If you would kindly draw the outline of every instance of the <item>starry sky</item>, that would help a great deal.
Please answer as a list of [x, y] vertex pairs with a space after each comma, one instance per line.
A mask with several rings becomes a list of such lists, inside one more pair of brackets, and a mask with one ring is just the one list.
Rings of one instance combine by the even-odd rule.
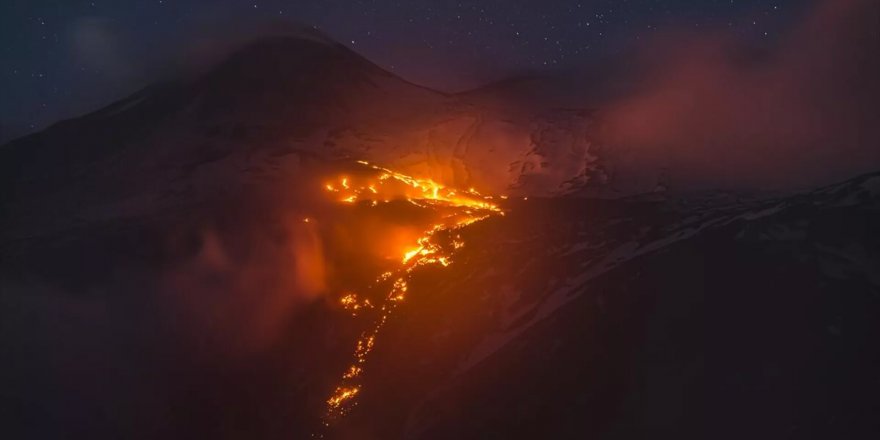
[[777, 36], [811, 4], [811, 0], [478, 0], [461, 1], [429, 0], [209, 0], [5, 0], [0, 7], [0, 39], [3, 62], [0, 66], [0, 142], [37, 130], [57, 120], [92, 111], [155, 80], [183, 46], [272, 22], [289, 21], [316, 27], [384, 67], [414, 82], [447, 91], [457, 91], [515, 74], [577, 69], [669, 30], [723, 32], [760, 44]]

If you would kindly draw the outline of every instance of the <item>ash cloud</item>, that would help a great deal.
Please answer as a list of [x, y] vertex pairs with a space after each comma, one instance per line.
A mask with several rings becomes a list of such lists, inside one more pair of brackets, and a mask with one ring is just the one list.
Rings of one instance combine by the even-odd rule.
[[668, 33], [641, 48], [635, 64], [639, 65], [636, 91], [605, 104], [603, 141], [615, 146], [621, 154], [622, 168], [638, 175], [665, 167], [672, 179], [673, 188], [775, 189], [804, 189], [880, 168], [880, 127], [876, 124], [880, 65], [875, 54], [880, 53], [880, 5], [870, 0], [819, 1], [790, 31], [765, 49], [756, 49], [729, 35]]
[[[100, 234], [88, 237], [85, 248], [75, 245], [68, 253], [106, 263], [95, 273], [84, 274], [88, 285], [75, 287], [64, 281], [65, 268], [46, 268], [39, 278], [0, 275], [0, 344], [5, 361], [0, 370], [0, 399], [5, 433], [15, 438], [182, 438], [209, 434], [215, 438], [230, 438], [228, 427], [216, 422], [232, 416], [243, 431], [274, 438], [302, 426], [306, 411], [292, 381], [302, 381], [303, 365], [321, 358], [324, 323], [301, 322], [303, 313], [321, 299], [325, 284], [322, 244], [316, 232], [289, 211], [257, 214], [249, 210], [216, 212], [192, 224], [162, 229], [157, 235], [143, 230], [145, 248], [155, 241], [165, 257], [152, 265], [142, 260], [131, 261], [111, 251], [111, 261], [88, 253], [108, 246]], [[286, 421], [284, 427], [265, 423], [263, 417]], [[75, 256], [63, 255], [66, 265]], [[132, 253], [153, 253], [147, 248]]]

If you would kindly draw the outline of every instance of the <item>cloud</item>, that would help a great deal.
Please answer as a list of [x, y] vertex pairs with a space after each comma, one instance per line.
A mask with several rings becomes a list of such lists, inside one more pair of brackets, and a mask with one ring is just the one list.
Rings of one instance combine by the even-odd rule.
[[624, 150], [628, 169], [635, 174], [651, 169], [665, 168], [673, 179], [673, 186], [784, 189], [813, 186], [880, 168], [880, 128], [876, 123], [880, 70], [876, 56], [880, 51], [877, 22], [880, 11], [877, 3], [869, 0], [827, 0], [818, 3], [800, 22], [768, 48], [757, 50], [726, 34], [666, 34], [641, 49], [637, 63], [646, 67], [639, 78], [639, 90], [613, 102], [606, 108], [603, 140]]
[[[322, 246], [317, 234], [299, 219], [272, 225], [235, 221], [226, 226], [216, 222], [165, 237], [171, 256], [156, 267], [139, 264], [107, 267], [104, 275], [90, 275], [87, 289], [68, 289], [52, 277], [15, 282], [0, 277], [0, 343], [5, 358], [0, 371], [0, 401], [7, 416], [4, 432], [15, 438], [56, 438], [71, 434], [85, 438], [184, 438], [189, 433], [217, 433], [212, 438], [229, 438], [229, 434], [215, 422], [234, 412], [250, 433], [264, 429], [265, 415], [291, 422], [284, 430], [301, 429], [293, 402], [291, 380], [302, 380], [302, 362], [318, 362], [309, 357], [320, 350], [322, 326], [292, 325], [324, 290]], [[98, 237], [89, 243], [100, 248]]]
[[[193, 257], [180, 262], [162, 273], [159, 292], [165, 312], [183, 324], [181, 332], [203, 347], [209, 347], [211, 353], [233, 358], [260, 353], [279, 340], [284, 329], [300, 307], [316, 299], [325, 291], [326, 281], [322, 242], [314, 228], [298, 219], [291, 219], [280, 230], [263, 233], [242, 220], [235, 232], [210, 227], [198, 233], [199, 248]], [[286, 238], [280, 239], [269, 237], [273, 233]]]

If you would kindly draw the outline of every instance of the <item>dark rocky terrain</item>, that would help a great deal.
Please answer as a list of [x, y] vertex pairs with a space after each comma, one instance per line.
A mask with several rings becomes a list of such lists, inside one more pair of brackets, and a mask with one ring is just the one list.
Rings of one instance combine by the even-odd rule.
[[[596, 142], [597, 112], [587, 108], [509, 105], [517, 89], [501, 84], [461, 95], [442, 94], [405, 82], [320, 35], [267, 39], [246, 47], [210, 71], [147, 88], [109, 107], [0, 146], [0, 341], [5, 365], [0, 369], [0, 418], [8, 438], [307, 438], [314, 433], [330, 438], [875, 438], [878, 432], [880, 272], [880, 174], [869, 174], [809, 192], [739, 197], [710, 192], [684, 196], [668, 192], [660, 169], [629, 194], [619, 190], [613, 147]], [[365, 323], [340, 311], [331, 292], [369, 280], [374, 266], [353, 261], [354, 252], [329, 246], [369, 216], [364, 208], [329, 207], [318, 190], [322, 178], [352, 169], [360, 158], [448, 183], [513, 196], [500, 204], [507, 213], [464, 228], [465, 246], [448, 269], [426, 267], [413, 276], [410, 297], [384, 328], [365, 374], [362, 396], [350, 414], [326, 430], [321, 419], [325, 402]], [[306, 214], [328, 219], [321, 230], [328, 277], [321, 287], [306, 286], [294, 269], [315, 252], [313, 231], [300, 225]], [[418, 216], [392, 203], [376, 210], [378, 217]]]

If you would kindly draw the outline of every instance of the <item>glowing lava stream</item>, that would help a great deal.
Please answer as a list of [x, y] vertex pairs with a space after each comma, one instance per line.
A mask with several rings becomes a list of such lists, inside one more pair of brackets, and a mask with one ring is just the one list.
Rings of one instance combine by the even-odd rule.
[[[407, 191], [401, 197], [419, 207], [437, 206], [452, 210], [453, 214], [447, 216], [442, 223], [435, 224], [425, 231], [412, 248], [401, 256], [400, 267], [396, 270], [383, 273], [376, 280], [376, 284], [391, 282], [391, 286], [386, 296], [378, 306], [378, 317], [371, 327], [360, 336], [353, 354], [354, 360], [342, 376], [332, 395], [327, 400], [327, 411], [325, 423], [345, 415], [356, 403], [356, 398], [361, 389], [360, 379], [368, 356], [375, 344], [378, 334], [397, 305], [405, 300], [411, 273], [420, 266], [438, 264], [444, 267], [449, 265], [456, 251], [465, 245], [456, 230], [494, 215], [503, 215], [501, 209], [490, 201], [492, 197], [482, 195], [472, 189], [462, 191], [449, 188], [430, 179], [419, 179], [365, 162], [358, 162], [379, 172], [378, 180], [357, 186], [349, 177], [341, 177], [335, 182], [325, 184], [325, 189], [332, 193], [338, 193], [340, 202], [347, 203], [367, 201], [374, 207], [381, 201], [388, 202], [388, 184], [407, 187]], [[349, 293], [340, 299], [341, 306], [355, 314], [364, 309], [372, 309], [376, 307], [367, 300], [359, 301], [356, 293]]]

